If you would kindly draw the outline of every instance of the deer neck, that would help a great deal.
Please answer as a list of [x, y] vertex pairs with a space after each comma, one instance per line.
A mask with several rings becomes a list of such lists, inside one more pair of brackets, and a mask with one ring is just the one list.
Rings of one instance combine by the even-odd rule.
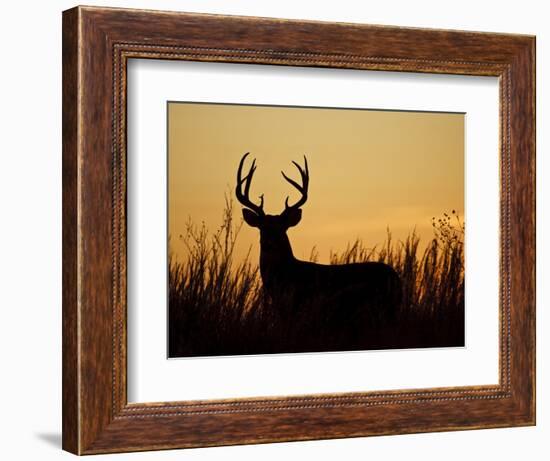
[[260, 249], [260, 270], [264, 284], [270, 284], [278, 279], [285, 276], [289, 265], [295, 262], [296, 260], [293, 254], [290, 242], [286, 234], [285, 237], [276, 247], [270, 247], [261, 244]]

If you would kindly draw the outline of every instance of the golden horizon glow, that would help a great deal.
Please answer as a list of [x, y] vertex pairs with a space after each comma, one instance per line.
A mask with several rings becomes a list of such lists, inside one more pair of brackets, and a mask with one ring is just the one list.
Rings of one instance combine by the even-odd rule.
[[[394, 241], [403, 240], [414, 230], [425, 244], [433, 237], [432, 218], [456, 210], [461, 217], [464, 211], [464, 114], [451, 113], [412, 112], [353, 109], [307, 108], [170, 102], [168, 106], [169, 220], [170, 250], [179, 259], [186, 259], [186, 247], [178, 236], [184, 234], [188, 220], [214, 231], [221, 225], [226, 194], [233, 198], [235, 219], [241, 220], [241, 207], [234, 198], [236, 170], [243, 153], [250, 152], [249, 161], [256, 157], [258, 167], [253, 180], [250, 197], [254, 200], [264, 193], [266, 214], [278, 214], [283, 210], [285, 196], [297, 200], [296, 190], [281, 177], [281, 170], [294, 179], [299, 177], [292, 160], [303, 165], [303, 155], [307, 156], [310, 169], [309, 200], [303, 207], [303, 221], [288, 231], [295, 257], [307, 260], [314, 246], [321, 262], [328, 262], [331, 251], [340, 252], [359, 237], [368, 247], [384, 244], [388, 228]], [[252, 261], [256, 262], [259, 254], [259, 232], [243, 224], [234, 257], [238, 262], [250, 251]]]

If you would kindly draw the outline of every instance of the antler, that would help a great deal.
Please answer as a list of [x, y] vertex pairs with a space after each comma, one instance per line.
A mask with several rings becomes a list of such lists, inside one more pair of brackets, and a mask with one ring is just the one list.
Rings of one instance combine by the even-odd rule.
[[[256, 160], [254, 159], [247, 175], [242, 179], [242, 171], [245, 159], [249, 155], [248, 151], [241, 159], [239, 165], [237, 175], [236, 197], [241, 204], [257, 213], [258, 215], [262, 216], [264, 215], [263, 206], [264, 201], [263, 194], [260, 197], [260, 204], [256, 205], [250, 200], [249, 195], [252, 177], [256, 169]], [[244, 192], [243, 194], [242, 187], [244, 182]]]
[[281, 171], [283, 177], [301, 193], [301, 198], [293, 205], [289, 206], [288, 202], [289, 198], [288, 195], [285, 201], [285, 211], [289, 209], [295, 208], [299, 208], [306, 203], [308, 196], [309, 177], [309, 173], [307, 159], [304, 154], [304, 160], [305, 166], [303, 169], [297, 162], [293, 161], [292, 162], [298, 170], [300, 174], [302, 182], [302, 185], [300, 185], [295, 181], [285, 175], [285, 173]]

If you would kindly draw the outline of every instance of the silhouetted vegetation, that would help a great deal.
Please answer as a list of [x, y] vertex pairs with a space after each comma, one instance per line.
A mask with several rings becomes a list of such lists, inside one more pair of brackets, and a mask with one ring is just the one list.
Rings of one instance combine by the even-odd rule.
[[[391, 265], [399, 274], [402, 282], [403, 298], [395, 323], [366, 326], [360, 340], [347, 341], [345, 332], [339, 332], [327, 320], [327, 308], [311, 306], [295, 314], [291, 321], [281, 316], [281, 306], [276, 306], [264, 295], [257, 262], [251, 262], [249, 257], [239, 261], [234, 259], [234, 250], [242, 224], [234, 222], [232, 202], [227, 199], [221, 227], [212, 234], [205, 227], [188, 222], [186, 234], [181, 236], [188, 249], [188, 257], [183, 263], [171, 256], [169, 264], [169, 357], [176, 357], [374, 349], [464, 346], [464, 226], [455, 211], [433, 220], [434, 238], [421, 250], [420, 240], [413, 230], [405, 241], [394, 242], [389, 231], [383, 247], [367, 248], [361, 240], [356, 240], [342, 252], [330, 254], [330, 264], [344, 264], [356, 262], [379, 261]], [[318, 253], [313, 249], [309, 260], [315, 261]]]

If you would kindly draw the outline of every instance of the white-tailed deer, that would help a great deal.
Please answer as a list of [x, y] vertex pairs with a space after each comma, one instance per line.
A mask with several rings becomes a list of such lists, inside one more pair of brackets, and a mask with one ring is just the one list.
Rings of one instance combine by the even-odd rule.
[[302, 215], [301, 207], [306, 203], [308, 197], [309, 175], [307, 160], [304, 155], [304, 167], [293, 161], [301, 177], [301, 185], [282, 172], [283, 178], [299, 191], [301, 196], [297, 202], [291, 205], [287, 196], [284, 211], [278, 215], [267, 215], [263, 209], [264, 200], [262, 193], [258, 204], [252, 202], [249, 196], [252, 178], [256, 169], [256, 160], [253, 161], [247, 175], [243, 177], [242, 172], [245, 160], [249, 153], [245, 153], [239, 164], [237, 174], [236, 198], [245, 207], [242, 211], [245, 223], [260, 230], [260, 271], [264, 290], [273, 305], [280, 310], [282, 315], [287, 317], [314, 306], [316, 312], [330, 312], [326, 317], [329, 322], [348, 330], [362, 330], [365, 324], [377, 325], [395, 320], [401, 297], [401, 285], [399, 277], [393, 268], [386, 264], [378, 262], [369, 262], [335, 265], [327, 265], [298, 260], [294, 256], [286, 230], [300, 223]]

